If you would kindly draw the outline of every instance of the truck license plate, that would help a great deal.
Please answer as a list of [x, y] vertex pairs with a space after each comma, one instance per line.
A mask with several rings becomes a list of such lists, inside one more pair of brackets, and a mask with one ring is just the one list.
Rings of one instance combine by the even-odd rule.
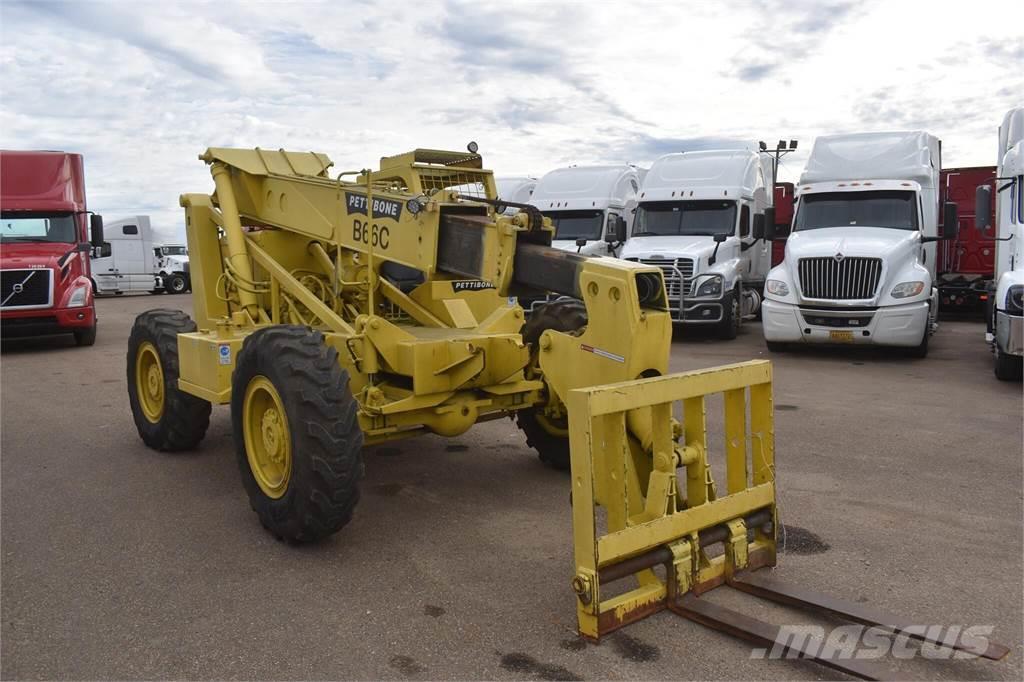
[[830, 331], [830, 340], [835, 342], [852, 343], [853, 339], [853, 331]]

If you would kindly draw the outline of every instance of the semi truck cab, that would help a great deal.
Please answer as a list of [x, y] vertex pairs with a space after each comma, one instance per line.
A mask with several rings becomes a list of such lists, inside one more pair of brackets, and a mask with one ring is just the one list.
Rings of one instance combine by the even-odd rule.
[[763, 314], [763, 332], [770, 350], [780, 350], [790, 343], [874, 344], [909, 347], [919, 356], [927, 355], [929, 336], [936, 330], [937, 292], [935, 286], [936, 240], [957, 236], [957, 204], [944, 204], [944, 235], [938, 236], [938, 177], [941, 161], [939, 140], [927, 133], [916, 131], [825, 136], [817, 138], [797, 189], [797, 202], [791, 231], [787, 239], [783, 262], [768, 273]]
[[92, 346], [96, 338], [97, 321], [89, 256], [93, 249], [103, 250], [103, 224], [100, 215], [89, 214], [86, 204], [82, 155], [53, 151], [0, 151], [0, 280], [0, 326], [3, 338], [71, 333], [79, 346]]
[[736, 338], [742, 317], [756, 314], [760, 306], [762, 289], [771, 260], [770, 245], [764, 238], [765, 220], [773, 222], [771, 169], [756, 152], [732, 149], [699, 151], [668, 154], [655, 161], [644, 180], [630, 238], [622, 250], [621, 258], [661, 267], [663, 271], [673, 320], [678, 323], [715, 326], [720, 338]]
[[[996, 246], [996, 264], [995, 283], [989, 301], [986, 338], [993, 351], [997, 378], [1006, 381], [1019, 381], [1024, 375], [1024, 107], [1007, 112], [999, 131], [1000, 153], [996, 182], [995, 240]], [[992, 204], [992, 191], [989, 185], [982, 185], [977, 188], [976, 218], [989, 215]], [[978, 221], [978, 228], [989, 227]], [[983, 229], [985, 236], [990, 236], [990, 231]]]
[[550, 171], [539, 180], [528, 203], [538, 208], [554, 224], [555, 230], [552, 246], [585, 255], [617, 255], [627, 239], [640, 186], [642, 171], [631, 165], [610, 166], [576, 166]]

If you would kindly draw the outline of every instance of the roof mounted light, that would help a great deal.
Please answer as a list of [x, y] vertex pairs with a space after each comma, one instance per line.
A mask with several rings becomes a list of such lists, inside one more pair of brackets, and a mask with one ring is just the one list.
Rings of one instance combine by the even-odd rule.
[[467, 145], [467, 150], [472, 154], [476, 154], [479, 149], [479, 145], [474, 141], [470, 141]]

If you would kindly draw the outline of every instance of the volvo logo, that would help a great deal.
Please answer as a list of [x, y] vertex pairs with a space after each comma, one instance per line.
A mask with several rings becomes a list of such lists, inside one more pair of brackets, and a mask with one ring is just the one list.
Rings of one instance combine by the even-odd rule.
[[22, 293], [24, 288], [22, 283], [17, 283], [13, 285], [13, 292], [17, 294], [18, 294]]
[[838, 253], [834, 255], [834, 260], [838, 263], [842, 262], [845, 257], [842, 253]]

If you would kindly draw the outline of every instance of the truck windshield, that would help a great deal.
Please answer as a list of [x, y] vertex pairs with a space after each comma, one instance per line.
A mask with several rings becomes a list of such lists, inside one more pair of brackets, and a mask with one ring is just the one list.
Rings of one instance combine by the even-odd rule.
[[632, 236], [667, 236], [671, 235], [712, 236], [719, 234], [730, 235], [734, 233], [736, 224], [736, 203], [731, 201], [704, 200], [700, 201], [667, 201], [642, 203], [638, 207]]
[[915, 193], [911, 191], [895, 191], [882, 191], [827, 192], [803, 195], [800, 199], [794, 225], [795, 231], [834, 227], [857, 226], [918, 230], [918, 219]]
[[0, 216], [0, 240], [6, 243], [15, 242], [55, 242], [72, 243], [77, 241], [75, 219], [74, 214], [54, 215], [45, 215], [18, 213], [5, 213]]
[[160, 252], [164, 255], [187, 255], [186, 247], [182, 246], [165, 246], [160, 248]]
[[574, 240], [578, 239], [601, 240], [604, 214], [602, 210], [586, 210], [584, 211], [567, 211], [545, 212], [544, 215], [550, 218], [555, 228], [555, 240]]

